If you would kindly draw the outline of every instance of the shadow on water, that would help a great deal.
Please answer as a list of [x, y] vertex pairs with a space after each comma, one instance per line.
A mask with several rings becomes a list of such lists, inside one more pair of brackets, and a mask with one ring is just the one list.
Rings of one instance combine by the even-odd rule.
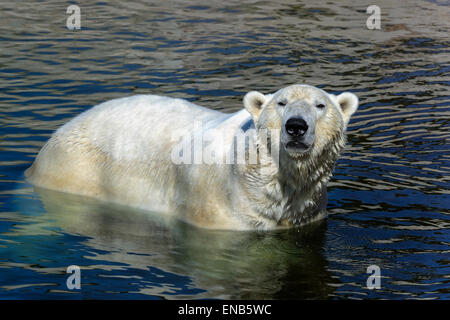
[[[331, 280], [331, 275], [326, 271], [327, 263], [322, 253], [327, 222], [320, 222], [302, 229], [279, 232], [251, 232], [217, 231], [201, 229], [163, 215], [100, 202], [96, 200], [48, 190], [41, 188], [37, 190], [41, 197], [46, 211], [47, 229], [58, 228], [64, 233], [85, 237], [82, 244], [98, 253], [94, 260], [113, 264], [124, 264], [127, 276], [133, 276], [133, 270], [148, 270], [149, 276], [154, 268], [159, 269], [164, 273], [183, 275], [189, 278], [190, 286], [199, 289], [193, 296], [203, 297], [247, 299], [296, 298], [325, 298], [333, 291], [333, 287], [327, 285]], [[130, 291], [136, 289], [140, 293], [167, 298], [160, 286], [135, 288], [131, 286]], [[145, 279], [145, 273], [139, 271], [138, 275]]]

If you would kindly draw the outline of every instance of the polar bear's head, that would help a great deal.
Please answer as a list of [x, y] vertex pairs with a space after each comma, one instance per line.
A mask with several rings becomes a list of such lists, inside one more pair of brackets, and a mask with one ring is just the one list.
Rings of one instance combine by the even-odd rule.
[[274, 129], [279, 131], [280, 151], [284, 150], [290, 156], [294, 158], [301, 158], [309, 156], [320, 156], [327, 148], [337, 154], [344, 144], [344, 135], [351, 116], [356, 110], [358, 106], [358, 99], [353, 93], [345, 92], [337, 96], [312, 86], [295, 84], [282, 89], [273, 94], [267, 95], [254, 91], [247, 93], [244, 99], [244, 106], [253, 118], [257, 131]]

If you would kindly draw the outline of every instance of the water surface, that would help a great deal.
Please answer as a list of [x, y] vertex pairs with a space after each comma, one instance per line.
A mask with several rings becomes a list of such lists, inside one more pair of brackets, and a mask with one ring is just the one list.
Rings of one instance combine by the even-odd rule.
[[[0, 3], [0, 215], [0, 299], [111, 299], [244, 298], [269, 299], [331, 298], [450, 299], [449, 132], [449, 5], [443, 1], [377, 1], [382, 13], [382, 30], [368, 30], [366, 9], [372, 2], [340, 1], [337, 5], [326, 1], [117, 1], [81, 3], [81, 30], [67, 30], [66, 2], [54, 1]], [[233, 112], [242, 108], [242, 96], [251, 89], [268, 93], [293, 83], [304, 83], [317, 86], [332, 93], [351, 91], [360, 97], [361, 106], [349, 124], [348, 145], [337, 165], [329, 189], [329, 218], [323, 222], [295, 230], [271, 232], [232, 232], [203, 230], [150, 213], [112, 205], [76, 196], [35, 189], [24, 180], [23, 173], [53, 131], [81, 112], [102, 101], [130, 95], [151, 93], [183, 98], [223, 112]], [[69, 290], [66, 286], [66, 267], [77, 264], [82, 270], [82, 290]], [[381, 289], [370, 290], [366, 287], [367, 269], [371, 264], [381, 267]]]

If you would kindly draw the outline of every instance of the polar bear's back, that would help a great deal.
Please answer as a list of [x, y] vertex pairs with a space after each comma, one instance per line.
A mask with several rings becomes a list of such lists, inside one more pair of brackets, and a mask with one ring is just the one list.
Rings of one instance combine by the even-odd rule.
[[173, 144], [178, 143], [179, 137], [191, 131], [196, 121], [208, 121], [222, 118], [225, 114], [198, 106], [185, 100], [151, 95], [139, 95], [112, 100], [98, 105], [74, 118], [56, 131], [41, 150], [32, 166], [25, 173], [32, 184], [47, 188], [99, 197], [108, 200], [115, 199], [123, 202], [138, 204], [148, 197], [166, 198], [165, 190], [173, 190], [170, 185], [173, 167], [170, 162], [170, 155]]
[[78, 130], [87, 130], [92, 143], [118, 161], [125, 157], [143, 161], [149, 158], [154, 159], [154, 152], [148, 152], [149, 148], [153, 150], [159, 146], [166, 151], [175, 137], [191, 132], [196, 122], [205, 121], [222, 117], [223, 113], [198, 106], [186, 100], [153, 95], [138, 95], [129, 97], [112, 100], [98, 105], [77, 117], [59, 129], [56, 133], [61, 135], [78, 133]]

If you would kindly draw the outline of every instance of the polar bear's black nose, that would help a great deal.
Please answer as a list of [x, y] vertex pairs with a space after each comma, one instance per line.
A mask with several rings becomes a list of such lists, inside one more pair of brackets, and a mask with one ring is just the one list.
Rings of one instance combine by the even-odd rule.
[[286, 131], [290, 136], [296, 137], [300, 137], [304, 135], [308, 129], [308, 126], [305, 120], [301, 118], [290, 118], [286, 123], [285, 125]]

